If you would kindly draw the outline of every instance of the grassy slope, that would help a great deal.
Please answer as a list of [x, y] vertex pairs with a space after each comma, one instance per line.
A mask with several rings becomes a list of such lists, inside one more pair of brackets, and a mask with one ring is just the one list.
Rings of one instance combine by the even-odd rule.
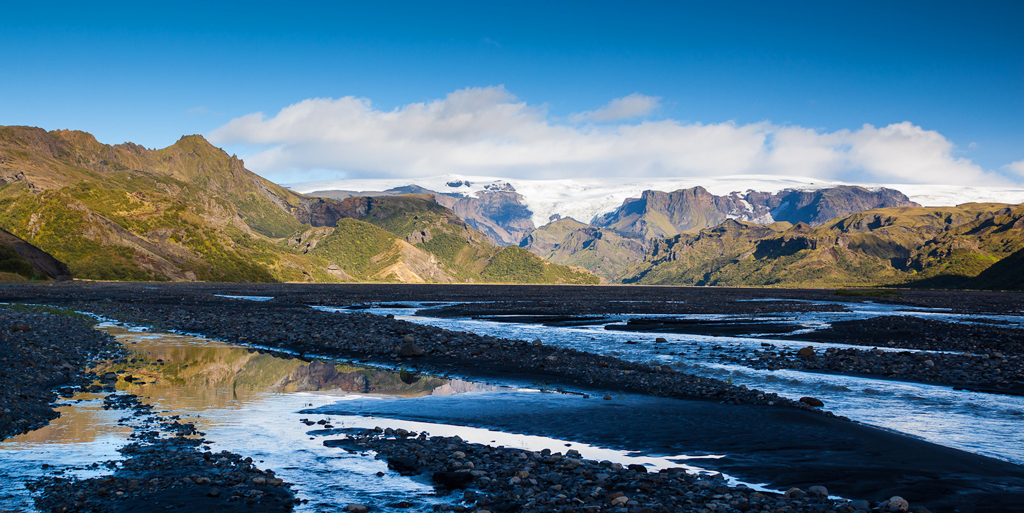
[[397, 262], [401, 255], [397, 240], [391, 233], [371, 224], [353, 219], [341, 219], [331, 234], [323, 238], [311, 252], [314, 255], [336, 264], [352, 277], [364, 281], [375, 281], [383, 270]]
[[37, 273], [30, 262], [29, 262], [19, 254], [14, 249], [7, 246], [0, 245], [0, 282], [7, 281], [24, 281], [45, 280], [46, 276]]
[[[0, 225], [67, 263], [76, 277], [109, 280], [158, 280], [191, 275], [200, 280], [223, 281], [301, 281], [310, 277], [331, 280], [316, 264], [291, 249], [267, 240], [260, 232], [286, 234], [301, 226], [292, 216], [277, 208], [278, 214], [258, 216], [259, 211], [271, 212], [275, 205], [264, 196], [259, 202], [242, 189], [245, 183], [277, 188], [244, 170], [241, 163], [197, 137], [189, 137], [164, 150], [149, 150], [131, 145], [106, 146], [83, 132], [58, 131], [47, 133], [37, 129], [6, 127], [0, 129], [0, 157], [6, 168], [22, 172], [26, 179], [0, 186]], [[247, 224], [235, 221], [241, 216]], [[251, 200], [238, 199], [247, 194]]]
[[628, 277], [626, 281], [650, 284], [816, 287], [886, 285], [970, 286], [971, 280], [993, 265], [1024, 248], [1024, 207], [995, 204], [970, 204], [947, 208], [889, 208], [861, 212], [812, 229], [802, 224], [790, 227], [779, 224], [767, 227], [732, 221], [694, 235], [682, 235], [659, 242], [645, 267]]
[[380, 198], [374, 198], [373, 207], [361, 220], [374, 224], [432, 254], [440, 261], [443, 270], [458, 281], [509, 283], [597, 283], [598, 279], [589, 273], [546, 262], [534, 255], [517, 247], [500, 248], [492, 244], [485, 235], [468, 226], [450, 210], [436, 203], [429, 195], [408, 195]]

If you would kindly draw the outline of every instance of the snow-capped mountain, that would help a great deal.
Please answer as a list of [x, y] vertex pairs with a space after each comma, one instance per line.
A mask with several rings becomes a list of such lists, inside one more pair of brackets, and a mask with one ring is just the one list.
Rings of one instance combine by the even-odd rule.
[[883, 187], [901, 191], [913, 201], [924, 206], [951, 206], [971, 202], [1024, 203], [1024, 187], [981, 187], [915, 184], [860, 184], [790, 176], [758, 175], [740, 175], [710, 178], [603, 178], [536, 180], [494, 177], [454, 175], [415, 178], [359, 179], [320, 181], [285, 184], [288, 188], [301, 193], [331, 190], [356, 191], [383, 191], [397, 187], [416, 185], [436, 192], [461, 194], [471, 196], [496, 190], [507, 190], [506, 183], [523, 197], [523, 202], [533, 213], [533, 223], [540, 227], [556, 216], [571, 217], [588, 224], [596, 215], [610, 212], [621, 206], [626, 199], [640, 197], [644, 191], [650, 190], [667, 192], [699, 186], [716, 195], [727, 195], [733, 192], [757, 191], [772, 193], [787, 189], [810, 190], [847, 185], [856, 185], [874, 190]]

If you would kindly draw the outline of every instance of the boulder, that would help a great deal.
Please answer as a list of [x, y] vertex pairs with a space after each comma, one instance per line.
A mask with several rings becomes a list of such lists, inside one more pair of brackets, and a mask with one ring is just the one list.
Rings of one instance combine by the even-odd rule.
[[818, 485], [808, 487], [807, 493], [811, 496], [816, 497], [828, 497], [828, 491], [826, 487]]
[[809, 357], [815, 355], [815, 351], [812, 345], [802, 348], [797, 351], [797, 355], [803, 357]]
[[852, 500], [849, 504], [854, 510], [861, 511], [870, 511], [871, 507], [869, 502], [867, 500], [859, 499], [857, 500]]
[[415, 475], [418, 471], [418, 465], [416, 459], [409, 457], [390, 457], [388, 460], [388, 467], [402, 475]]
[[403, 357], [421, 357], [425, 355], [425, 351], [415, 344], [411, 342], [407, 342], [402, 345], [399, 350], [399, 355]]
[[464, 487], [472, 481], [473, 477], [469, 472], [456, 472], [439, 471], [432, 474], [432, 480], [434, 484], [442, 487], [451, 489]]
[[899, 496], [893, 496], [879, 504], [879, 511], [893, 513], [906, 513], [909, 509], [909, 502]]
[[816, 408], [824, 406], [823, 402], [817, 398], [809, 397], [802, 397], [798, 400], [800, 402]]

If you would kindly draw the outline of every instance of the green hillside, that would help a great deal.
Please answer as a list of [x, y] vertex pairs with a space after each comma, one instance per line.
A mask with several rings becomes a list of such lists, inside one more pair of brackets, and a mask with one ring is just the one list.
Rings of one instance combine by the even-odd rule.
[[839, 219], [814, 228], [802, 223], [792, 226], [786, 223], [763, 226], [730, 220], [714, 228], [661, 240], [653, 246], [644, 264], [624, 280], [629, 283], [689, 285], [822, 287], [892, 285], [942, 287], [974, 287], [999, 288], [993, 282], [1001, 267], [1007, 277], [1013, 274], [1012, 262], [1024, 247], [1024, 207], [999, 204], [968, 204], [949, 208], [906, 207], [869, 210]]
[[[301, 195], [274, 184], [245, 169], [243, 162], [215, 147], [200, 136], [186, 136], [168, 148], [153, 150], [135, 144], [103, 145], [86, 132], [61, 130], [49, 132], [33, 127], [0, 127], [0, 226], [66, 264], [75, 278], [102, 280], [186, 280], [263, 282], [280, 281], [481, 281], [481, 273], [499, 249], [428, 195], [397, 196], [381, 203], [368, 198], [350, 198], [344, 202]], [[373, 208], [369, 216], [364, 215], [370, 203]]]
[[643, 262], [646, 251], [646, 243], [641, 238], [627, 237], [610, 229], [592, 227], [570, 218], [564, 218], [550, 223], [535, 230], [521, 242], [520, 246], [551, 262], [586, 269], [600, 277], [605, 283], [618, 283], [622, 276]]

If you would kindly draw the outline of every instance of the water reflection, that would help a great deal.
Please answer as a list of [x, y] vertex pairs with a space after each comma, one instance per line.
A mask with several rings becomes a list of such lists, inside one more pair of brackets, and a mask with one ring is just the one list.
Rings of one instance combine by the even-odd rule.
[[270, 393], [321, 392], [371, 394], [405, 397], [418, 397], [437, 393], [442, 395], [493, 390], [497, 387], [464, 381], [417, 375], [409, 371], [398, 372], [331, 362], [307, 361], [253, 350], [195, 337], [171, 334], [154, 334], [107, 326], [103, 328], [123, 342], [134, 354], [129, 358], [105, 363], [95, 369], [98, 373], [115, 372], [121, 376], [116, 385], [117, 390], [171, 402], [177, 408], [221, 408]]
[[[435, 497], [433, 487], [395, 475], [376, 476], [377, 471], [386, 471], [386, 465], [369, 457], [323, 446], [321, 438], [311, 437], [299, 411], [307, 407], [319, 407], [350, 396], [406, 398], [496, 390], [500, 387], [457, 380], [329, 362], [310, 362], [256, 351], [198, 337], [148, 331], [105, 324], [99, 327], [111, 334], [132, 353], [129, 357], [104, 363], [92, 369], [100, 375], [114, 373], [116, 391], [134, 394], [163, 414], [178, 415], [204, 433], [214, 451], [227, 450], [253, 457], [263, 468], [273, 468], [281, 478], [294, 483], [298, 497], [310, 500], [297, 511], [335, 511], [339, 505], [358, 502], [384, 508], [389, 502], [406, 499], [419, 505], [410, 511], [427, 511], [444, 498]], [[0, 478], [5, 484], [0, 492], [0, 510], [31, 511], [33, 502], [24, 484], [49, 472], [86, 477], [112, 472], [110, 468], [92, 463], [122, 459], [117, 450], [125, 445], [131, 429], [117, 422], [127, 412], [102, 409], [102, 395], [80, 393], [60, 406], [61, 417], [44, 428], [0, 442]]]

